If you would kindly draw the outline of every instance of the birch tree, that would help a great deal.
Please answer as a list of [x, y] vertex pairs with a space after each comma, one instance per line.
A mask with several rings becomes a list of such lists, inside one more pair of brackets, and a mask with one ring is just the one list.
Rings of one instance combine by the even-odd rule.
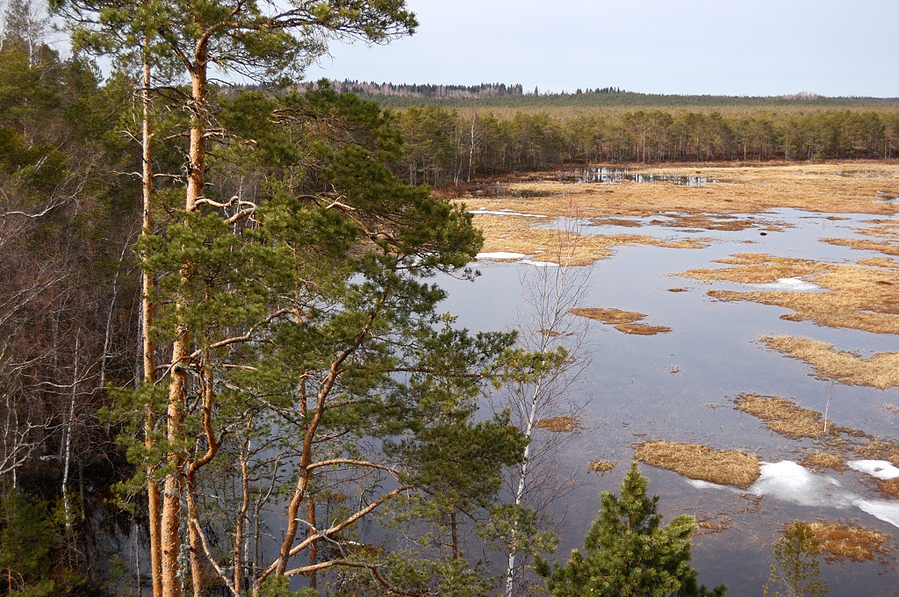
[[[544, 266], [530, 267], [522, 277], [524, 308], [518, 317], [519, 343], [527, 360], [518, 370], [525, 373], [509, 384], [505, 400], [513, 415], [513, 422], [528, 440], [521, 463], [514, 467], [509, 481], [513, 510], [519, 516], [546, 515], [550, 503], [558, 508], [566, 490], [575, 487], [570, 478], [563, 481], [560, 477], [563, 469], [554, 457], [579, 427], [583, 402], [572, 395], [578, 377], [590, 362], [583, 350], [587, 329], [586, 322], [570, 313], [584, 298], [589, 288], [590, 266], [578, 265], [579, 227], [577, 217], [570, 217], [556, 234], [555, 241], [545, 254]], [[505, 595], [512, 597], [520, 581], [522, 560], [532, 551], [523, 540], [531, 536], [524, 531], [525, 521], [514, 518], [510, 531], [505, 581]], [[560, 428], [552, 431], [554, 421]]]

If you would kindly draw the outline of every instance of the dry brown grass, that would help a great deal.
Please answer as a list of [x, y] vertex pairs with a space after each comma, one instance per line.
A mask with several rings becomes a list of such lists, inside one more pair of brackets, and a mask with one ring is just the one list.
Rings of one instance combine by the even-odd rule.
[[796, 321], [810, 320], [822, 326], [851, 328], [877, 333], [899, 334], [899, 270], [853, 264], [831, 264], [759, 254], [743, 253], [720, 261], [733, 267], [690, 270], [679, 275], [704, 280], [723, 280], [750, 284], [769, 283], [782, 278], [802, 278], [813, 282], [828, 292], [804, 292], [769, 290], [746, 291], [709, 291], [709, 295], [722, 300], [745, 300], [792, 309], [794, 313], [783, 315], [784, 319]]
[[609, 258], [614, 248], [631, 245], [647, 245], [668, 248], [702, 248], [710, 244], [708, 239], [695, 238], [677, 241], [670, 241], [646, 235], [580, 235], [576, 233], [543, 228], [532, 227], [536, 221], [531, 218], [477, 214], [474, 218], [475, 226], [481, 229], [486, 239], [481, 251], [488, 252], [506, 251], [534, 255], [533, 259], [564, 265], [578, 266], [591, 264], [598, 260]]
[[631, 323], [644, 319], [647, 315], [637, 312], [623, 311], [623, 310], [611, 308], [606, 309], [602, 308], [575, 308], [570, 311], [573, 315], [589, 318], [600, 321], [606, 324], [615, 325]]
[[[589, 218], [597, 225], [638, 226], [632, 217], [657, 217], [658, 223], [668, 226], [710, 230], [739, 230], [754, 226], [769, 230], [778, 229], [777, 225], [736, 214], [756, 214], [772, 208], [792, 207], [809, 211], [837, 213], [864, 213], [888, 215], [899, 212], [899, 205], [875, 202], [879, 192], [891, 196], [899, 195], [899, 166], [873, 161], [857, 174], [858, 163], [817, 164], [812, 166], [795, 164], [757, 165], [692, 165], [657, 167], [629, 166], [630, 173], [672, 177], [699, 176], [722, 182], [693, 187], [666, 182], [580, 184], [550, 180], [515, 180], [510, 177], [483, 186], [471, 193], [462, 193], [457, 199], [471, 209], [502, 210], [551, 217], [573, 216]], [[474, 224], [485, 232], [485, 251], [511, 251], [530, 254], [545, 247], [553, 232], [537, 228], [547, 219], [476, 214]], [[577, 265], [608, 257], [611, 249], [622, 244], [647, 244], [678, 248], [687, 248], [708, 244], [707, 240], [697, 239], [686, 244], [668, 243], [647, 237], [625, 235], [606, 237], [589, 237], [576, 256]], [[552, 178], [555, 173], [545, 173], [545, 178]]]
[[820, 521], [808, 524], [814, 535], [820, 542], [821, 549], [826, 560], [832, 562], [849, 560], [859, 562], [875, 560], [893, 549], [885, 544], [892, 537], [881, 532], [860, 527], [855, 521], [849, 522], [836, 521], [832, 522]]
[[[652, 219], [650, 224], [679, 228], [725, 231], [739, 231], [759, 226], [759, 222], [754, 218], [736, 218], [730, 215], [722, 214], [711, 215], [703, 214], [670, 215], [665, 219]], [[782, 229], [780, 226], [764, 225], [763, 228], [770, 231]]]
[[578, 214], [590, 217], [646, 216], [662, 212], [679, 212], [687, 214], [758, 213], [774, 207], [790, 207], [817, 212], [889, 214], [899, 212], [899, 207], [888, 203], [875, 203], [879, 192], [892, 196], [899, 195], [899, 168], [894, 163], [870, 162], [859, 175], [845, 176], [847, 170], [858, 171], [858, 164], [806, 164], [744, 165], [629, 166], [629, 173], [673, 177], [702, 177], [723, 182], [694, 186], [678, 185], [668, 181], [636, 183], [594, 184], [576, 184], [550, 180], [506, 182], [497, 197], [473, 196], [460, 198], [472, 208], [501, 209], [505, 208], [520, 212], [556, 216], [569, 214], [572, 207]]
[[786, 336], [771, 336], [761, 338], [769, 347], [790, 357], [803, 360], [814, 368], [816, 377], [822, 379], [832, 379], [847, 385], [857, 385], [885, 389], [899, 385], [899, 353], [878, 353], [866, 359], [852, 353], [837, 350], [830, 344], [809, 339]]
[[535, 424], [536, 428], [558, 433], [570, 433], [580, 429], [580, 421], [577, 417], [565, 416], [559, 416], [538, 420]]
[[597, 320], [615, 327], [619, 331], [626, 334], [647, 336], [670, 332], [671, 328], [664, 326], [653, 326], [635, 323], [645, 318], [645, 314], [617, 309], [589, 308], [574, 308], [570, 312], [575, 315]]
[[817, 470], [828, 469], [839, 471], [845, 471], [849, 469], [843, 458], [837, 455], [828, 453], [821, 452], [816, 450], [805, 455], [800, 463], [804, 467]]
[[878, 480], [878, 489], [887, 496], [894, 498], [899, 498], [899, 478], [893, 478], [895, 479], [883, 480]]
[[638, 444], [634, 458], [649, 465], [673, 471], [689, 478], [719, 484], [729, 484], [746, 490], [760, 475], [760, 463], [758, 458], [735, 450], [718, 450], [707, 446], [679, 443], [662, 440], [655, 440]]
[[735, 399], [736, 409], [763, 420], [767, 428], [777, 433], [796, 440], [804, 437], [815, 438], [821, 437], [827, 434], [824, 430], [824, 420], [821, 414], [815, 411], [803, 408], [788, 400], [773, 396], [763, 396], [755, 394], [742, 394]]
[[594, 472], [604, 473], [613, 470], [615, 466], [612, 462], [605, 460], [600, 460], [596, 461], [592, 461], [588, 463], [589, 468]]
[[795, 278], [812, 279], [828, 270], [827, 265], [809, 260], [775, 256], [759, 253], [738, 253], [716, 262], [732, 266], [725, 268], [705, 268], [690, 270], [679, 274], [679, 276], [703, 280], [717, 280], [751, 284], [772, 283], [784, 278]]
[[890, 269], [899, 269], [899, 262], [891, 258], [885, 257], [876, 257], [859, 260], [857, 263], [860, 265]]
[[873, 437], [868, 437], [863, 435], [865, 441], [860, 445], [853, 446], [853, 451], [857, 456], [865, 459], [878, 460], [886, 460], [890, 462], [895, 466], [899, 466], [899, 444], [889, 440]]
[[652, 326], [644, 324], [621, 324], [615, 326], [615, 329], [623, 333], [631, 335], [650, 336], [662, 333], [667, 333], [671, 332], [671, 328], [664, 326]]
[[894, 256], [899, 256], [899, 246], [890, 243], [867, 240], [863, 239], [831, 238], [822, 238], [820, 242], [825, 242], [833, 245], [850, 247], [854, 249], [874, 251]]

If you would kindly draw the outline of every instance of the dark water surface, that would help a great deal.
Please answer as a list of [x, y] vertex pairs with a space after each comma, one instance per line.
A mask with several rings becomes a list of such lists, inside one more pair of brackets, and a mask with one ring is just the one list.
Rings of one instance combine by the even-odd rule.
[[[557, 557], [565, 558], [572, 548], [581, 548], [583, 535], [598, 512], [598, 492], [617, 489], [640, 440], [657, 439], [706, 444], [718, 449], [738, 449], [759, 456], [764, 462], [798, 461], [811, 442], [791, 440], [766, 430], [756, 418], [734, 409], [733, 401], [741, 392], [780, 396], [822, 413], [830, 395], [828, 418], [836, 424], [895, 440], [898, 416], [884, 405], [899, 405], [899, 391], [840, 385], [813, 378], [811, 366], [769, 349], [758, 340], [765, 335], [780, 334], [821, 340], [860, 353], [899, 351], [899, 340], [895, 336], [821, 327], [809, 322], [791, 322], [778, 318], [789, 310], [752, 303], [716, 301], [706, 294], [710, 289], [752, 289], [746, 285], [693, 280], [675, 275], [688, 269], [715, 266], [714, 261], [743, 251], [832, 262], [850, 262], [881, 255], [818, 242], [822, 237], [857, 237], [855, 229], [874, 216], [851, 215], [843, 221], [795, 210], [780, 210], [754, 216], [762, 221], [786, 224], [781, 230], [760, 234], [760, 230], [690, 232], [657, 225], [634, 228], [594, 226], [581, 232], [604, 234], [648, 234], [674, 240], [700, 236], [713, 241], [704, 249], [671, 249], [643, 246], [618, 247], [612, 258], [593, 265], [589, 293], [581, 306], [615, 308], [648, 314], [641, 323], [671, 327], [672, 332], [649, 337], [627, 335], [599, 322], [591, 322], [587, 347], [593, 359], [576, 391], [575, 401], [585, 401], [584, 430], [569, 443], [559, 458], [584, 470], [583, 482], [569, 497]], [[872, 491], [873, 478], [855, 471], [816, 474], [813, 486], [759, 496], [733, 488], [699, 487], [674, 473], [640, 465], [650, 482], [650, 493], [658, 493], [666, 521], [683, 512], [727, 526], [726, 530], [694, 537], [694, 564], [704, 585], [728, 584], [731, 597], [760, 595], [774, 559], [771, 545], [792, 520], [857, 520], [860, 525], [894, 535], [899, 533], [899, 505]], [[448, 279], [439, 281], [450, 293], [444, 309], [460, 316], [459, 324], [478, 331], [512, 327], [521, 304], [521, 273], [532, 265], [483, 261], [476, 264], [482, 275], [474, 284]], [[896, 556], [888, 555], [883, 563], [822, 563], [821, 576], [829, 582], [832, 595], [890, 595], [899, 584]], [[606, 474], [587, 473], [587, 462], [601, 459], [613, 461], [617, 468]], [[883, 510], [879, 518], [868, 514], [857, 503], [878, 501]], [[669, 292], [672, 287], [685, 288], [685, 292]]]

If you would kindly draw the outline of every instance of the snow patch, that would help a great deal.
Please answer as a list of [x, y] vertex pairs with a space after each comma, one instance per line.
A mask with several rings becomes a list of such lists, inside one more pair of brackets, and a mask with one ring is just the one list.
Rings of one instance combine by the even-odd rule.
[[883, 480], [889, 480], [899, 477], [899, 468], [895, 467], [891, 462], [884, 460], [854, 460], [846, 462], [848, 466], [853, 469], [867, 474]]
[[815, 474], [798, 464], [790, 461], [783, 461], [776, 463], [762, 463], [760, 476], [747, 491], [756, 495], [769, 495], [781, 500], [804, 506], [813, 506], [820, 505], [843, 508], [852, 504], [858, 497], [841, 488], [839, 481], [828, 476]]
[[763, 284], [759, 284], [753, 285], [759, 288], [767, 290], [772, 290], [796, 292], [816, 292], [824, 290], [821, 287], [813, 283], [797, 278], [782, 278], [773, 283]]
[[733, 489], [730, 487], [725, 485], [717, 484], [701, 480], [691, 479], [687, 479], [687, 483], [692, 486], [698, 489]]
[[509, 252], [485, 252], [476, 254], [476, 259], [481, 260], [481, 259], [490, 260], [498, 260], [513, 259], [517, 260], [526, 257], [525, 254]]
[[519, 263], [531, 265], [537, 267], [559, 267], [559, 264], [551, 262], [537, 261], [532, 260], [528, 259], [524, 259]]
[[882, 500], [870, 500], [858, 499], [853, 504], [864, 512], [896, 527], [899, 527], [899, 503]]

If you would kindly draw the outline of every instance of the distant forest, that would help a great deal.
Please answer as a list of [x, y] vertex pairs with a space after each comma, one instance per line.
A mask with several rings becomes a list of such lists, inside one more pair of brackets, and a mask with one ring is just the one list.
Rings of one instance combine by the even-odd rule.
[[[849, 97], [828, 97], [809, 92], [775, 96], [669, 95], [634, 92], [612, 86], [578, 89], [572, 92], [549, 92], [538, 89], [524, 89], [522, 84], [485, 83], [477, 85], [426, 84], [398, 84], [394, 83], [350, 80], [332, 80], [327, 82], [335, 91], [354, 93], [376, 102], [383, 107], [403, 108], [415, 105], [434, 104], [462, 109], [471, 108], [518, 109], [587, 109], [599, 107], [614, 108], [676, 108], [729, 110], [751, 108], [783, 110], [814, 110], [839, 108], [858, 109], [899, 108], [899, 98]], [[319, 87], [323, 82], [306, 82], [296, 84], [299, 90]]]
[[394, 167], [411, 183], [426, 183], [439, 187], [483, 176], [552, 168], [569, 162], [642, 163], [732, 161], [896, 159], [899, 155], [899, 99], [849, 98], [826, 98], [807, 93], [784, 97], [651, 96], [609, 88], [565, 94], [522, 93], [520, 85], [487, 84], [478, 86], [403, 85], [342, 82], [330, 84], [336, 91], [358, 93], [384, 107], [396, 121], [404, 139], [404, 159]]

